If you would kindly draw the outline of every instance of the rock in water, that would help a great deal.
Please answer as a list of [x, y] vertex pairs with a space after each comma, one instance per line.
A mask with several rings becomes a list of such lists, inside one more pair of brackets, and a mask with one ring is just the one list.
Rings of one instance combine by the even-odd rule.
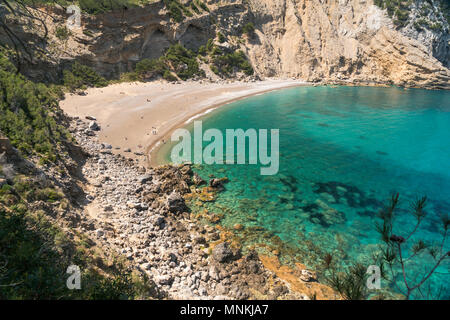
[[222, 189], [224, 188], [224, 184], [228, 182], [228, 179], [226, 178], [222, 178], [220, 179], [211, 179], [209, 183], [210, 187], [217, 189]]
[[197, 173], [194, 173], [193, 177], [193, 181], [196, 186], [198, 186], [206, 184], [206, 181], [201, 178]]

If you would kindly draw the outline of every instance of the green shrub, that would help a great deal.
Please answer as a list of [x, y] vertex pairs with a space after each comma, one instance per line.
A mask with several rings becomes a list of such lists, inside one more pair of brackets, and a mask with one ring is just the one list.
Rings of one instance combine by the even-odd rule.
[[72, 67], [72, 73], [77, 77], [81, 78], [83, 81], [84, 85], [86, 85], [92, 87], [103, 87], [108, 85], [108, 82], [91, 68], [81, 64], [77, 62], [75, 62]]
[[10, 140], [13, 146], [17, 148], [25, 155], [38, 155], [45, 159], [52, 161], [56, 160], [58, 152], [58, 147], [63, 142], [69, 140], [69, 134], [50, 114], [58, 111], [58, 100], [61, 96], [61, 90], [57, 87], [32, 82], [24, 78], [22, 75], [18, 74], [14, 66], [4, 54], [0, 52], [0, 129]]
[[326, 276], [326, 281], [328, 285], [338, 292], [345, 300], [365, 300], [368, 295], [368, 290], [366, 286], [367, 274], [366, 275], [367, 267], [361, 264], [356, 264], [343, 271], [338, 271], [334, 269], [330, 269], [330, 274]]
[[200, 70], [198, 62], [195, 53], [185, 48], [180, 44], [175, 44], [169, 48], [165, 55], [164, 59], [174, 68], [174, 72], [183, 80], [186, 80], [195, 76], [204, 76], [204, 71]]
[[130, 0], [79, 0], [79, 5], [82, 11], [92, 14], [98, 14], [107, 12], [112, 11], [122, 10], [126, 8], [135, 7], [138, 5], [136, 1]]
[[176, 22], [181, 22], [184, 20], [184, 16], [188, 16], [189, 17], [193, 16], [192, 12], [190, 10], [177, 0], [164, 0], [165, 7], [166, 7], [169, 12], [169, 16]]
[[83, 32], [83, 34], [89, 37], [93, 37], [94, 36], [93, 32], [87, 29], [84, 29]]
[[243, 26], [242, 31], [242, 33], [249, 35], [252, 35], [254, 33], [255, 29], [254, 24], [250, 22]]
[[203, 56], [207, 55], [207, 51], [206, 46], [202, 45], [204, 46], [200, 46], [198, 50], [198, 54], [202, 56]]
[[217, 75], [220, 75], [220, 71], [219, 70], [215, 65], [211, 65], [210, 68], [213, 73]]
[[48, 202], [53, 202], [61, 200], [64, 196], [65, 195], [60, 192], [59, 192], [54, 189], [50, 188], [46, 188], [44, 189], [40, 189], [36, 190], [34, 194], [36, 200], [40, 200]]
[[198, 76], [204, 76], [204, 72], [200, 70], [196, 55], [194, 52], [185, 48], [180, 44], [175, 44], [166, 51], [165, 55], [157, 59], [143, 59], [137, 64], [135, 70], [141, 80], [148, 79], [159, 76], [169, 81], [177, 80], [172, 74], [173, 71], [180, 79], [185, 80]]
[[[90, 258], [81, 250], [75, 250], [75, 243], [71, 242], [61, 230], [53, 225], [45, 218], [45, 214], [31, 214], [26, 210], [26, 206], [14, 205], [8, 210], [0, 209], [0, 300], [16, 300], [31, 299], [35, 300], [52, 299], [86, 299], [109, 300], [146, 298], [159, 296], [153, 283], [146, 278], [140, 279], [134, 276], [123, 264], [118, 261], [109, 275], [101, 274], [87, 267]], [[82, 273], [82, 290], [69, 290], [66, 286], [67, 275], [66, 271], [68, 266], [74, 264], [80, 266]]]
[[74, 91], [78, 89], [84, 89], [87, 87], [104, 87], [108, 85], [108, 82], [91, 68], [87, 66], [81, 64], [76, 61], [72, 66], [71, 71], [67, 70], [63, 71], [63, 78], [64, 84], [70, 91]]
[[63, 41], [67, 40], [68, 39], [70, 35], [70, 31], [68, 30], [66, 26], [62, 26], [64, 27], [58, 27], [56, 28], [56, 32], [55, 34], [57, 38]]
[[139, 75], [135, 72], [130, 72], [126, 73], [122, 73], [118, 82], [133, 82], [138, 81], [140, 80]]
[[209, 52], [210, 52], [214, 49], [215, 45], [214, 47], [214, 41], [213, 39], [209, 39], [207, 42], [206, 46], [206, 50]]
[[[387, 11], [389, 16], [393, 19], [394, 23], [397, 27], [404, 27], [408, 23], [412, 2], [411, 0], [374, 0], [374, 4]], [[450, 2], [447, 0], [439, 0], [435, 2], [437, 8], [435, 9], [430, 1], [417, 1], [419, 6], [418, 8], [421, 16], [420, 21], [427, 17], [433, 12], [437, 15], [440, 11], [450, 24]], [[442, 30], [442, 26], [437, 22], [430, 21], [425, 24], [419, 21], [415, 21], [414, 26], [419, 32], [425, 28], [438, 31]]]
[[243, 51], [235, 51], [237, 52], [213, 56], [213, 63], [215, 70], [212, 69], [214, 73], [226, 76], [230, 76], [236, 71], [241, 71], [248, 75], [253, 75], [254, 71], [250, 63], [245, 55]]
[[224, 43], [226, 40], [225, 36], [221, 33], [220, 32], [216, 35], [218, 36], [218, 40], [220, 43]]
[[74, 92], [79, 89], [83, 89], [82, 90], [86, 89], [86, 87], [83, 82], [83, 81], [80, 77], [76, 77], [72, 72], [68, 70], [64, 70], [63, 75], [63, 81], [65, 86], [69, 91]]
[[209, 12], [210, 12], [210, 10], [207, 5], [203, 2], [199, 0], [197, 0], [198, 7], [199, 5], [204, 11]]
[[164, 79], [170, 82], [176, 81], [178, 80], [169, 70], [165, 70], [163, 76]]
[[146, 77], [150, 78], [154, 76], [152, 75], [159, 75], [163, 74], [166, 69], [166, 66], [162, 58], [158, 59], [144, 59], [137, 63], [136, 67], [135, 68], [135, 72], [140, 76], [144, 78], [146, 74], [150, 73], [152, 74]]
[[201, 13], [199, 8], [198, 8], [194, 2], [191, 2], [190, 7], [195, 13], [199, 14]]

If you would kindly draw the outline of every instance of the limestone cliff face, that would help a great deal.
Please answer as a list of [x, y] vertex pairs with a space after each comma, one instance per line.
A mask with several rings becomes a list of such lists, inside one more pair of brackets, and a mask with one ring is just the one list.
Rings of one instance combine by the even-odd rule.
[[[154, 58], [159, 56], [173, 43], [180, 42], [188, 48], [196, 50], [219, 32], [225, 35], [227, 40], [223, 45], [238, 48], [246, 52], [254, 67], [258, 76], [283, 78], [292, 77], [312, 81], [382, 84], [393, 84], [402, 86], [450, 89], [450, 72], [448, 65], [448, 27], [439, 35], [430, 36], [426, 31], [413, 33], [409, 28], [414, 22], [414, 10], [411, 14], [411, 22], [401, 30], [397, 29], [385, 11], [374, 5], [372, 0], [205, 0], [210, 9], [186, 18], [180, 23], [173, 22], [162, 1], [155, 2], [143, 8], [130, 9], [123, 12], [105, 14], [93, 17], [82, 16], [83, 30], [74, 31], [72, 37], [63, 43], [55, 39], [51, 49], [61, 67], [76, 59], [95, 68], [105, 76], [112, 77], [126, 71], [131, 71], [136, 62], [144, 58]], [[255, 33], [251, 36], [241, 35], [242, 26], [250, 22], [255, 25]]]
[[323, 0], [319, 1], [301, 0], [250, 0], [250, 7], [257, 25], [257, 40], [249, 43], [248, 47], [250, 56], [258, 73], [269, 76], [291, 76], [313, 81], [326, 80], [330, 81], [341, 80], [355, 82], [391, 83], [404, 86], [438, 87], [449, 88], [450, 71], [432, 56], [432, 51], [419, 41], [408, 37], [395, 29], [391, 19], [371, 1], [359, 0]]

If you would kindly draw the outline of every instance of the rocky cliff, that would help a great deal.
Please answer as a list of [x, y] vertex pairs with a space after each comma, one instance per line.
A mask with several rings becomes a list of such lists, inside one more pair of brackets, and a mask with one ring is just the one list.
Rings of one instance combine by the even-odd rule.
[[308, 79], [312, 81], [327, 80], [331, 81], [338, 80], [358, 82], [391, 83], [404, 86], [440, 86], [448, 88], [450, 72], [432, 54], [432, 50], [418, 40], [408, 37], [396, 29], [391, 18], [371, 1], [351, 0], [310, 1], [306, 0], [278, 1], [260, 0], [251, 2], [250, 10], [254, 13], [254, 18], [258, 26], [257, 35], [258, 40], [248, 44], [249, 53], [258, 72], [264, 75], [279, 76], [290, 76]]
[[[136, 63], [145, 58], [157, 58], [172, 44], [179, 42], [189, 49], [196, 50], [213, 38], [220, 32], [226, 37], [219, 45], [243, 50], [247, 54], [259, 77], [293, 77], [315, 82], [319, 81], [370, 84], [392, 84], [409, 87], [450, 88], [448, 23], [435, 7], [426, 14], [418, 4], [425, 1], [415, 1], [409, 9], [408, 20], [400, 27], [394, 23], [395, 17], [390, 16], [388, 10], [383, 10], [371, 0], [227, 0], [206, 0], [208, 9], [183, 17], [182, 21], [176, 22], [163, 1], [157, 1], [142, 7], [91, 16], [82, 15], [82, 29], [74, 30], [69, 38], [62, 40], [55, 38], [49, 41], [49, 47], [54, 59], [61, 66], [65, 66], [75, 59], [93, 67], [107, 77], [116, 77], [121, 73], [132, 70]], [[255, 28], [254, 32], [243, 34], [242, 27], [251, 22]], [[54, 9], [57, 14], [64, 22], [64, 10]], [[440, 28], [430, 25], [431, 21], [439, 22]], [[187, 6], [191, 1], [182, 1]]]

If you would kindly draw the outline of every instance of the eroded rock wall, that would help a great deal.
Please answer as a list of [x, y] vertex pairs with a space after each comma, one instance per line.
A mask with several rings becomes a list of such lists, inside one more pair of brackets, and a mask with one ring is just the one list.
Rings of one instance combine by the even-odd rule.
[[[208, 0], [209, 10], [186, 18], [180, 23], [174, 23], [161, 0], [141, 8], [134, 8], [114, 13], [82, 17], [82, 29], [74, 32], [66, 42], [51, 38], [49, 48], [59, 66], [58, 73], [75, 59], [94, 68], [106, 77], [118, 77], [121, 73], [133, 70], [135, 64], [141, 59], [158, 57], [172, 44], [179, 42], [195, 51], [220, 31], [231, 45], [239, 47], [247, 53], [258, 76], [284, 78], [293, 77], [311, 81], [342, 82], [378, 84], [392, 84], [411, 87], [450, 88], [450, 72], [446, 65], [445, 55], [448, 49], [445, 42], [429, 40], [445, 37], [445, 33], [432, 37], [425, 31], [415, 34], [410, 29], [413, 20], [405, 27], [399, 30], [385, 11], [374, 5], [373, 0], [230, 0]], [[252, 36], [242, 35], [242, 27], [250, 22], [254, 24], [255, 32]], [[40, 66], [30, 68], [30, 73]], [[64, 19], [64, 12], [59, 13]], [[414, 19], [414, 10], [411, 15]]]
[[268, 76], [297, 77], [312, 81], [327, 80], [331, 81], [340, 80], [358, 82], [390, 83], [407, 86], [442, 87], [449, 88], [449, 70], [433, 57], [430, 48], [417, 40], [406, 36], [401, 32], [395, 30], [392, 21], [384, 11], [374, 5], [372, 1], [356, 0], [330, 0], [326, 1], [294, 0], [250, 0], [250, 7], [257, 26], [256, 39], [248, 43], [249, 55], [258, 73]]

